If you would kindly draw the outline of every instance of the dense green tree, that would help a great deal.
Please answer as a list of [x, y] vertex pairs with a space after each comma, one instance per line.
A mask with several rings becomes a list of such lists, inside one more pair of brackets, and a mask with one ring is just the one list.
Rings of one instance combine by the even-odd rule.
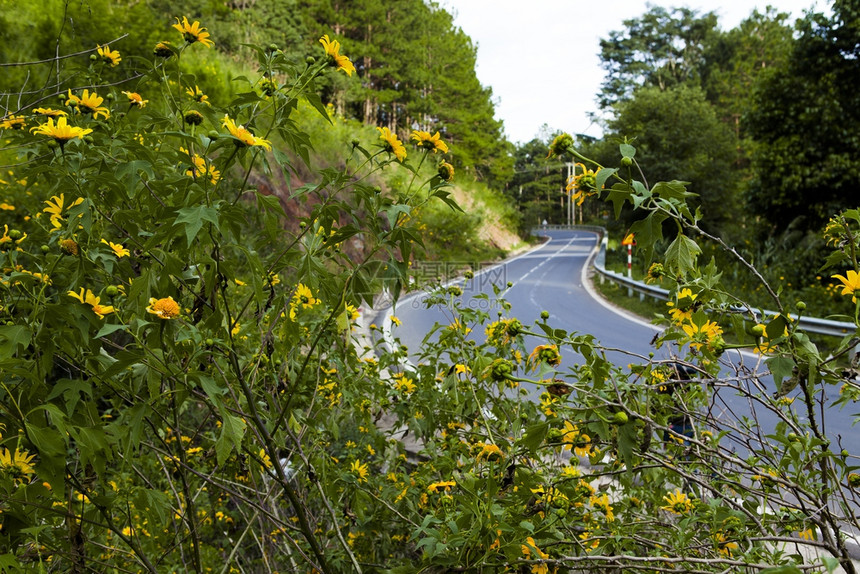
[[755, 11], [737, 27], [714, 35], [705, 53], [705, 58], [701, 69], [702, 85], [708, 100], [714, 105], [721, 120], [728, 122], [733, 128], [738, 139], [742, 140], [745, 136], [740, 119], [749, 106], [753, 88], [765, 72], [784, 66], [793, 43], [793, 29], [788, 23], [788, 15], [769, 6], [764, 12]]
[[435, 40], [428, 38], [428, 85], [432, 87], [429, 97], [432, 102], [431, 118], [437, 118], [443, 132], [453, 144], [454, 161], [477, 179], [497, 183], [505, 182], [512, 173], [511, 146], [504, 137], [502, 122], [495, 118], [495, 109], [490, 88], [482, 86], [475, 73], [477, 49], [473, 42], [461, 29], [453, 27], [452, 17], [448, 12], [434, 7], [434, 20], [438, 19], [442, 34]]
[[475, 73], [476, 47], [469, 37], [453, 24], [452, 15], [433, 2], [427, 3], [420, 0], [370, 1], [360, 3], [344, 2], [340, 0], [314, 0], [307, 3], [304, 11], [308, 27], [319, 34], [330, 33], [342, 38], [345, 53], [355, 55], [356, 78], [333, 77], [327, 97], [340, 112], [359, 118], [368, 123], [387, 127], [406, 140], [413, 129], [438, 131], [450, 145], [452, 161], [461, 177], [467, 175], [499, 187], [510, 178], [512, 162], [510, 157], [511, 147], [504, 137], [502, 123], [496, 119], [491, 89], [481, 85]]
[[599, 105], [604, 108], [631, 97], [638, 86], [654, 86], [662, 90], [683, 83], [698, 83], [708, 44], [717, 31], [717, 17], [713, 11], [701, 15], [695, 10], [684, 8], [667, 9], [652, 5], [643, 16], [623, 21], [625, 29], [610, 32], [609, 38], [601, 40], [600, 59], [607, 74], [599, 95]]
[[717, 118], [714, 108], [707, 102], [701, 88], [677, 85], [663, 90], [655, 86], [643, 87], [636, 91], [633, 98], [616, 106], [616, 117], [610, 123], [610, 139], [631, 138], [637, 150], [636, 158], [642, 166], [644, 176], [648, 184], [675, 179], [691, 182], [688, 190], [699, 195], [698, 203], [706, 217], [707, 224], [713, 229], [724, 231], [728, 223], [738, 216], [737, 187], [732, 166], [735, 154], [733, 134], [727, 125]]
[[[477, 49], [467, 34], [454, 25], [452, 16], [436, 3], [419, 0], [368, 0], [359, 3], [342, 0], [237, 0], [226, 2], [211, 0], [153, 0], [141, 3], [114, 3], [103, 0], [74, 3], [50, 0], [34, 3], [18, 3], [2, 0], [0, 15], [0, 60], [7, 62], [31, 61], [88, 49], [126, 33], [127, 37], [113, 46], [127, 58], [150, 55], [155, 42], [167, 39], [152, 32], [170, 27], [178, 16], [200, 21], [213, 36], [216, 52], [183, 59], [187, 80], [196, 82], [213, 98], [224, 99], [229, 91], [246, 91], [252, 87], [239, 82], [208, 84], [212, 66], [237, 66], [229, 76], [244, 76], [238, 70], [256, 60], [246, 44], [277, 45], [291, 60], [320, 49], [316, 42], [324, 33], [341, 42], [341, 53], [350, 56], [356, 68], [356, 74], [328, 74], [316, 81], [324, 102], [333, 104], [337, 113], [374, 125], [387, 127], [407, 141], [413, 129], [439, 131], [452, 150], [449, 157], [461, 177], [478, 179], [500, 189], [512, 174], [511, 144], [505, 139], [502, 122], [496, 119], [492, 90], [480, 84], [475, 72]], [[76, 77], [73, 84], [53, 76], [50, 64], [41, 69], [7, 68], [0, 84], [40, 86], [55, 82], [57, 92], [92, 83], [91, 71], [69, 70], [67, 78]], [[100, 71], [103, 78], [121, 74], [122, 69]]]
[[564, 223], [564, 213], [561, 207], [562, 190], [565, 183], [565, 164], [557, 159], [547, 160], [549, 147], [547, 139], [537, 137], [517, 147], [514, 153], [514, 173], [506, 192], [513, 198], [521, 212], [523, 225], [527, 228], [534, 226], [545, 220], [551, 223]]
[[856, 0], [836, 0], [831, 17], [811, 13], [797, 23], [799, 36], [794, 44], [786, 65], [772, 70], [755, 90], [752, 106], [746, 118], [748, 128], [756, 143], [753, 153], [754, 176], [749, 192], [750, 205], [777, 230], [783, 230], [796, 219], [802, 218], [802, 228], [816, 228], [840, 208], [856, 207], [857, 183], [860, 177], [860, 53], [860, 3]]

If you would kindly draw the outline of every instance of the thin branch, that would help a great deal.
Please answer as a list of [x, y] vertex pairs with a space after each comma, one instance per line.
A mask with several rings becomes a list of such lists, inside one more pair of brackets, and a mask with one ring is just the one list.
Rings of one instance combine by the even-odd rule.
[[[0, 67], [15, 67], [36, 65], [46, 63], [53, 63], [65, 59], [87, 54], [97, 51], [99, 47], [85, 50], [79, 52], [58, 56], [59, 55], [46, 59], [37, 61], [10, 63], [0, 63]], [[127, 37], [130, 34], [126, 33], [102, 45], [103, 46], [107, 46], [115, 42], [117, 42]]]

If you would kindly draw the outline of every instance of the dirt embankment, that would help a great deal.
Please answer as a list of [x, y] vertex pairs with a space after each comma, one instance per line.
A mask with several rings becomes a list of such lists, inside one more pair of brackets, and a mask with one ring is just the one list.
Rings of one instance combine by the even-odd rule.
[[[263, 195], [274, 195], [279, 198], [287, 217], [284, 223], [285, 228], [294, 233], [300, 233], [299, 221], [309, 216], [314, 208], [323, 198], [314, 194], [306, 195], [300, 200], [290, 198], [290, 189], [295, 189], [314, 179], [311, 173], [306, 173], [306, 168], [298, 162], [299, 168], [291, 174], [289, 185], [282, 174], [276, 172], [267, 177], [257, 173], [252, 174], [249, 183]], [[454, 186], [451, 193], [453, 197], [464, 210], [482, 215], [478, 231], [479, 238], [493, 246], [508, 253], [523, 243], [521, 238], [514, 232], [502, 225], [499, 220], [500, 216], [460, 187]], [[345, 252], [354, 259], [359, 259], [365, 255], [363, 251], [364, 245], [359, 239], [354, 239], [346, 242], [343, 247]]]
[[479, 229], [479, 238], [508, 253], [512, 251], [516, 246], [522, 243], [520, 237], [514, 232], [500, 224], [497, 214], [493, 213], [484, 205], [477, 202], [465, 191], [455, 185], [452, 191], [452, 196], [463, 209], [469, 211], [479, 211], [482, 215], [482, 220]]

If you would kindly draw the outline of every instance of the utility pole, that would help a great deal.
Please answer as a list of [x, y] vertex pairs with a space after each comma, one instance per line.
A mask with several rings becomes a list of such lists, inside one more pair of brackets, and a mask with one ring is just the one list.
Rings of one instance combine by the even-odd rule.
[[576, 223], [574, 202], [572, 200], [572, 190], [567, 189], [570, 182], [575, 174], [575, 163], [570, 162], [566, 162], [565, 165], [567, 169], [567, 176], [565, 180], [565, 189], [568, 194], [568, 210], [567, 219], [568, 225], [572, 225]]

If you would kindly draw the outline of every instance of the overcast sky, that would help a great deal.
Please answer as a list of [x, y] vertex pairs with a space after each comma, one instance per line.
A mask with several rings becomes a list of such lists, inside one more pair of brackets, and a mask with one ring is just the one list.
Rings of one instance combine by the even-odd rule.
[[[478, 46], [477, 76], [483, 84], [492, 88], [496, 104], [497, 117], [504, 121], [506, 134], [512, 142], [526, 142], [535, 137], [543, 124], [568, 132], [601, 136], [601, 127], [589, 121], [588, 112], [597, 112], [595, 98], [604, 76], [598, 57], [600, 39], [607, 38], [610, 31], [623, 29], [623, 20], [640, 16], [648, 9], [643, 1], [629, 0], [439, 0], [440, 4], [455, 15], [455, 22]], [[761, 12], [769, 4], [792, 15], [791, 22], [809, 8], [826, 9], [824, 0], [775, 0], [770, 2], [754, 0], [680, 0], [676, 1], [656, 0], [650, 3], [668, 8], [684, 6], [703, 12], [714, 11], [718, 14], [720, 27], [725, 30], [735, 27], [757, 7]]]

